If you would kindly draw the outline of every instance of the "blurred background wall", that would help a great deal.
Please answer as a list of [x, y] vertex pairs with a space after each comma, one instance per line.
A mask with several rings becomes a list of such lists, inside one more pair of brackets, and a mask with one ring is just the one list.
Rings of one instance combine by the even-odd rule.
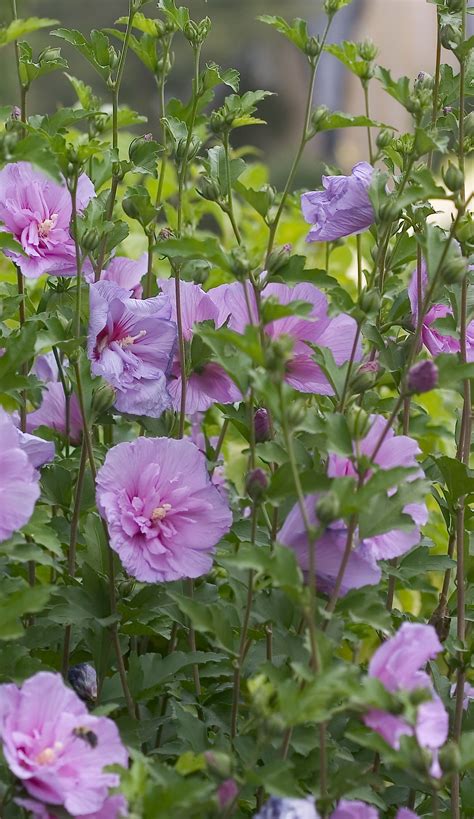
[[[274, 30], [256, 20], [257, 15], [266, 13], [307, 19], [312, 33], [320, 32], [325, 22], [319, 0], [187, 0], [192, 16], [199, 19], [208, 13], [214, 23], [203, 54], [204, 60], [213, 60], [225, 67], [237, 67], [242, 74], [241, 90], [261, 88], [273, 91], [277, 95], [266, 100], [259, 111], [269, 124], [266, 128], [242, 129], [242, 138], [260, 148], [271, 169], [272, 181], [277, 185], [285, 178], [301, 125], [308, 71], [304, 58]], [[380, 48], [378, 62], [392, 70], [394, 76], [405, 74], [414, 79], [420, 70], [432, 72], [434, 68], [436, 29], [435, 6], [423, 0], [354, 0], [334, 20], [328, 41], [372, 38]], [[111, 26], [117, 17], [127, 13], [127, 0], [18, 0], [19, 16], [35, 15], [60, 19], [61, 25], [87, 32], [92, 28]], [[308, 148], [296, 183], [310, 185], [319, 179], [323, 159], [348, 170], [356, 161], [367, 158], [366, 135], [362, 128], [318, 136]], [[314, 104], [323, 103], [336, 110], [362, 114], [363, 100], [360, 84], [331, 55], [322, 57]], [[158, 132], [157, 98], [153, 80], [134, 54], [129, 54], [121, 100], [150, 118], [146, 130]], [[29, 101], [29, 112], [51, 112], [58, 106], [73, 104], [74, 97], [70, 84], [59, 72], [40, 80], [34, 85]], [[382, 92], [378, 83], [371, 82], [371, 115], [402, 130], [410, 126], [405, 113], [396, 102]], [[168, 90], [170, 96], [188, 96], [191, 66], [189, 45], [176, 36], [175, 63]], [[12, 51], [11, 47], [0, 50], [0, 104], [17, 103], [17, 88]], [[100, 79], [82, 58], [67, 45], [62, 46], [64, 56], [68, 59], [71, 73], [91, 84], [100, 96], [106, 97]], [[41, 32], [31, 36], [30, 40], [36, 53], [48, 43], [48, 34]], [[0, 23], [10, 20], [10, 0], [0, 0]], [[154, 3], [143, 9], [148, 16], [154, 16]]]

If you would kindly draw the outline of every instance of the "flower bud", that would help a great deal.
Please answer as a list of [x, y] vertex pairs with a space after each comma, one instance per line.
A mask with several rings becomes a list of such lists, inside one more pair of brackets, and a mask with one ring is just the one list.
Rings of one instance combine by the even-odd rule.
[[359, 296], [359, 307], [365, 315], [373, 315], [377, 314], [380, 308], [380, 295], [379, 290], [363, 288]]
[[463, 0], [445, 0], [447, 6], [450, 11], [455, 13], [461, 11], [462, 9], [463, 4]]
[[392, 141], [394, 137], [394, 133], [391, 129], [385, 128], [379, 132], [376, 138], [376, 143], [378, 148], [381, 149], [388, 147]]
[[309, 60], [316, 58], [319, 54], [321, 50], [321, 46], [320, 41], [318, 36], [310, 36], [307, 41], [305, 45], [304, 50], [305, 54], [311, 59]]
[[377, 361], [368, 361], [361, 364], [351, 379], [349, 384], [351, 392], [354, 394], [362, 393], [371, 388], [376, 384], [380, 368]]
[[230, 776], [232, 772], [232, 758], [227, 754], [222, 751], [204, 751], [204, 757], [208, 767], [212, 772], [223, 778], [226, 778]]
[[104, 382], [92, 393], [92, 412], [98, 417], [112, 407], [116, 399], [116, 394], [114, 388], [108, 384]]
[[271, 435], [270, 422], [268, 412], [265, 408], [260, 408], [255, 411], [254, 418], [254, 431], [256, 443], [263, 443], [271, 440]]
[[307, 411], [305, 403], [303, 400], [296, 399], [287, 407], [286, 412], [288, 423], [291, 428], [296, 428], [299, 424], [303, 422], [306, 416]]
[[355, 440], [360, 440], [366, 435], [370, 427], [370, 417], [360, 406], [352, 406], [347, 416], [347, 421], [350, 433], [351, 433], [351, 438]]
[[159, 232], [158, 237], [160, 241], [165, 241], [169, 239], [174, 237], [174, 233], [172, 229], [169, 227], [163, 227]]
[[311, 126], [315, 133], [319, 131], [320, 127], [323, 122], [327, 117], [329, 111], [328, 107], [324, 105], [316, 106], [311, 115]]
[[251, 499], [256, 503], [262, 500], [268, 487], [268, 480], [265, 472], [261, 468], [256, 468], [249, 472], [246, 478], [245, 485], [246, 492]]
[[197, 191], [201, 197], [209, 201], [218, 201], [220, 196], [220, 192], [219, 187], [216, 181], [210, 179], [204, 176], [201, 176], [198, 181], [197, 187]]
[[225, 128], [225, 117], [221, 111], [213, 111], [210, 116], [209, 123], [210, 129], [214, 134], [218, 135], [222, 133]]
[[407, 378], [407, 390], [409, 394], [422, 393], [429, 392], [437, 386], [439, 378], [439, 374], [437, 366], [430, 359], [426, 359], [414, 364], [409, 370]]
[[363, 42], [358, 43], [357, 48], [358, 53], [361, 59], [371, 62], [375, 59], [378, 53], [378, 49], [374, 43], [370, 38], [366, 38]]
[[283, 378], [285, 372], [286, 364], [289, 360], [293, 351], [293, 340], [286, 334], [272, 340], [265, 349], [265, 365], [268, 372], [279, 375]]
[[250, 264], [245, 250], [242, 246], [237, 246], [231, 251], [229, 260], [231, 273], [238, 279], [243, 279], [247, 277], [250, 269]]
[[453, 109], [453, 107], [451, 106], [444, 106], [442, 110], [443, 111], [443, 115], [447, 116], [448, 114], [452, 113]]
[[460, 769], [461, 765], [461, 756], [459, 748], [453, 741], [450, 741], [440, 749], [438, 759], [443, 773], [448, 774], [454, 773]]
[[334, 16], [340, 8], [341, 0], [325, 0], [324, 5], [324, 9], [326, 14], [330, 17]]
[[267, 271], [269, 276], [276, 275], [286, 264], [290, 256], [292, 248], [291, 244], [287, 244], [282, 247], [272, 250], [269, 256], [267, 264]]
[[97, 677], [95, 669], [89, 664], [85, 663], [80, 663], [69, 668], [67, 676], [71, 686], [79, 697], [85, 702], [89, 704], [95, 703], [97, 696]]
[[389, 197], [383, 203], [380, 208], [380, 217], [383, 222], [390, 222], [394, 221], [400, 217], [401, 211], [400, 205], [395, 197]]
[[220, 809], [225, 811], [233, 803], [238, 795], [239, 791], [238, 785], [234, 779], [230, 778], [221, 783], [217, 791], [217, 796]]
[[465, 136], [474, 136], [474, 111], [470, 111], [464, 118], [463, 124], [464, 126], [464, 132]]
[[414, 83], [414, 87], [416, 91], [423, 90], [432, 90], [434, 86], [434, 79], [432, 75], [424, 71], [420, 71], [416, 78]]
[[19, 121], [21, 120], [21, 111], [19, 107], [17, 106], [13, 106], [11, 110], [11, 112], [10, 116], [12, 120]]
[[448, 166], [443, 172], [443, 179], [448, 189], [452, 192], [456, 192], [462, 189], [464, 182], [464, 176], [462, 172], [459, 167], [450, 162], [449, 162]]
[[95, 228], [91, 228], [86, 230], [81, 240], [81, 245], [84, 251], [88, 252], [92, 252], [97, 248], [100, 241], [99, 231]]
[[190, 160], [195, 158], [199, 152], [201, 148], [202, 144], [201, 140], [197, 136], [193, 136], [190, 141], [189, 147], [188, 158]]
[[119, 57], [114, 47], [113, 46], [109, 46], [108, 51], [108, 64], [113, 71], [118, 65], [119, 61]]
[[461, 256], [453, 256], [443, 264], [442, 272], [443, 279], [446, 284], [454, 284], [462, 282], [466, 275], [467, 271], [467, 264], [465, 259]]
[[315, 511], [318, 519], [325, 527], [336, 520], [340, 517], [340, 501], [336, 494], [331, 490], [321, 496], [316, 503]]
[[461, 43], [463, 38], [461, 30], [459, 26], [455, 26], [451, 22], [441, 26], [440, 33], [441, 44], [448, 50], [455, 50]]
[[445, 608], [437, 607], [429, 619], [429, 624], [433, 626], [441, 643], [444, 642], [449, 636], [451, 620], [447, 614]]

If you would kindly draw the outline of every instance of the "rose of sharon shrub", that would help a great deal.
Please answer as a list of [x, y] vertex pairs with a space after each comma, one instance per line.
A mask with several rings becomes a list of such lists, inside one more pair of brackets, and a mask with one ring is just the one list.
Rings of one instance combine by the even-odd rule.
[[47, 672], [39, 672], [19, 687], [13, 684], [0, 685], [0, 736], [6, 761], [12, 773], [19, 779], [30, 796], [41, 804], [62, 806], [73, 816], [84, 816], [101, 810], [108, 797], [109, 788], [119, 785], [119, 775], [103, 770], [107, 766], [116, 764], [127, 767], [127, 755], [114, 722], [108, 718], [91, 716], [83, 702], [64, 683], [60, 675]]
[[[72, 208], [71, 197], [65, 183], [58, 184], [27, 162], [20, 162], [15, 164], [6, 165], [0, 172], [0, 221], [5, 226], [0, 228], [9, 231], [23, 247], [25, 255], [10, 251], [6, 251], [27, 278], [36, 278], [46, 273], [59, 276], [76, 276], [76, 261], [74, 241], [70, 232], [70, 225]], [[93, 184], [86, 175], [82, 174], [79, 178], [77, 189], [77, 209], [81, 212], [95, 195]], [[86, 263], [84, 273], [89, 268]]]
[[139, 580], [151, 583], [198, 577], [211, 569], [214, 546], [230, 528], [232, 516], [227, 503], [209, 478], [204, 456], [191, 441], [141, 437], [130, 443], [121, 443], [109, 450], [104, 464], [97, 474], [97, 501], [100, 512], [108, 524], [111, 546], [118, 553], [127, 572]]

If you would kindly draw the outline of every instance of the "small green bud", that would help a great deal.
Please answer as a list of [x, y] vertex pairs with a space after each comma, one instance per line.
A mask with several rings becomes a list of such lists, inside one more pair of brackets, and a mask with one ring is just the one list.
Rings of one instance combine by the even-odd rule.
[[380, 369], [379, 365], [377, 361], [367, 361], [360, 366], [350, 380], [349, 386], [352, 394], [359, 394], [371, 389], [376, 384]]
[[99, 231], [95, 228], [91, 228], [85, 231], [82, 237], [81, 244], [83, 250], [89, 253], [95, 250], [98, 246], [100, 240]]
[[265, 363], [267, 370], [271, 373], [279, 374], [282, 378], [285, 372], [286, 364], [290, 359], [293, 351], [293, 341], [288, 335], [282, 335], [273, 340], [266, 348]]
[[109, 62], [108, 63], [111, 69], [114, 70], [118, 65], [119, 61], [119, 57], [114, 47], [113, 46], [109, 46], [108, 51]]
[[320, 105], [314, 109], [311, 115], [311, 122], [312, 130], [316, 133], [319, 131], [322, 124], [327, 117], [329, 112], [328, 107], [324, 105]]
[[330, 17], [334, 16], [340, 8], [340, 0], [325, 0], [324, 5], [324, 10], [326, 14]]
[[245, 250], [242, 246], [234, 247], [229, 255], [230, 269], [234, 277], [238, 279], [243, 279], [247, 277], [250, 270], [250, 264]]
[[305, 54], [309, 57], [310, 61], [315, 59], [319, 54], [321, 50], [321, 46], [320, 41], [318, 36], [312, 36], [309, 37], [305, 45], [304, 50]]
[[371, 79], [374, 75], [374, 69], [370, 62], [364, 62], [360, 64], [359, 72], [359, 76], [363, 83], [365, 83]]
[[439, 752], [439, 762], [443, 773], [448, 774], [454, 773], [460, 770], [461, 764], [461, 756], [459, 748], [453, 741], [450, 741], [442, 747]]
[[470, 137], [474, 136], [474, 111], [470, 111], [464, 118], [463, 124], [464, 128], [464, 132], [465, 136], [469, 136]]
[[116, 392], [110, 385], [104, 382], [93, 392], [92, 399], [92, 410], [96, 417], [100, 416], [114, 405], [116, 398]]
[[455, 165], [451, 162], [449, 162], [448, 166], [443, 172], [443, 179], [448, 189], [452, 192], [456, 192], [462, 189], [464, 182], [464, 176], [462, 172], [459, 167]]
[[440, 32], [441, 45], [448, 50], [455, 50], [461, 43], [463, 38], [461, 30], [459, 25], [456, 26], [450, 22], [441, 27]]
[[462, 9], [463, 4], [463, 0], [445, 0], [447, 6], [450, 11], [455, 13], [461, 11]]
[[222, 752], [213, 750], [204, 752], [204, 757], [209, 768], [212, 772], [225, 779], [232, 775], [233, 764], [232, 759], [229, 755]]
[[361, 311], [366, 315], [373, 315], [377, 314], [380, 308], [380, 294], [378, 290], [374, 289], [369, 290], [364, 287], [361, 291], [358, 302]]
[[269, 276], [276, 275], [285, 265], [290, 257], [292, 247], [289, 243], [283, 246], [283, 247], [272, 250], [269, 256], [267, 264], [267, 271]]
[[420, 71], [414, 83], [414, 87], [416, 91], [425, 90], [432, 90], [434, 86], [434, 79], [432, 75], [424, 71]]
[[287, 407], [286, 412], [287, 420], [290, 428], [294, 429], [300, 425], [305, 419], [307, 413], [307, 409], [306, 405], [304, 401], [300, 399], [296, 399]]
[[376, 138], [376, 143], [378, 148], [381, 149], [388, 147], [391, 143], [394, 137], [394, 133], [391, 129], [383, 128], [379, 133]]
[[39, 62], [47, 62], [55, 60], [60, 59], [61, 55], [60, 48], [47, 47], [40, 53], [39, 58]]
[[197, 191], [201, 197], [209, 201], [218, 201], [220, 197], [220, 192], [219, 187], [216, 181], [210, 179], [204, 176], [201, 176], [196, 187]]
[[454, 284], [461, 283], [465, 277], [467, 272], [467, 261], [461, 256], [455, 256], [447, 260], [442, 270], [442, 275], [443, 279], [446, 284]]
[[392, 222], [399, 218], [401, 213], [401, 209], [395, 197], [390, 197], [381, 205], [379, 214], [382, 221], [385, 222]]
[[374, 61], [378, 53], [378, 49], [374, 43], [369, 37], [363, 41], [357, 44], [357, 50], [360, 58], [366, 61], [370, 62]]
[[349, 411], [347, 418], [348, 425], [351, 435], [354, 440], [359, 440], [365, 437], [370, 427], [370, 417], [360, 406], [353, 406]]
[[340, 501], [336, 494], [331, 490], [321, 496], [317, 502], [315, 510], [318, 519], [325, 527], [340, 517]]

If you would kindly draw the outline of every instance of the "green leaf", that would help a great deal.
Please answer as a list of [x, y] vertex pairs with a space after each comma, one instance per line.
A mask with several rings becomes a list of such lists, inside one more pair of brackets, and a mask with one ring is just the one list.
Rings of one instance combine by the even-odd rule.
[[399, 102], [402, 106], [406, 108], [410, 101], [410, 97], [411, 93], [410, 88], [410, 81], [408, 77], [404, 76], [397, 80], [392, 79], [390, 71], [380, 66], [376, 66], [374, 75], [381, 83], [387, 93]]
[[358, 44], [351, 41], [343, 41], [337, 44], [331, 44], [325, 45], [324, 50], [336, 57], [339, 61], [343, 63], [345, 67], [360, 79], [366, 79], [367, 75], [367, 61], [362, 59], [359, 54]]
[[7, 250], [24, 256], [26, 255], [21, 244], [9, 233], [1, 229], [0, 230], [0, 249], [3, 251]]
[[340, 112], [332, 112], [323, 117], [318, 124], [318, 131], [326, 131], [354, 127], [392, 127], [362, 115], [356, 116], [351, 115]]
[[209, 62], [201, 76], [201, 82], [204, 91], [212, 89], [221, 83], [233, 89], [234, 93], [239, 91], [240, 73], [235, 69], [231, 68], [227, 69], [223, 69], [214, 62]]
[[51, 586], [43, 586], [38, 584], [32, 587], [19, 580], [14, 585], [10, 583], [3, 583], [0, 599], [0, 640], [10, 640], [20, 638], [25, 632], [20, 620], [27, 614], [39, 613], [47, 604], [52, 590]]
[[219, 267], [226, 269], [228, 264], [224, 253], [216, 238], [207, 238], [201, 239], [188, 237], [177, 239], [169, 239], [159, 242], [156, 246], [156, 252], [161, 255], [171, 259], [177, 258], [192, 259], [207, 259]]
[[290, 25], [283, 17], [265, 14], [257, 17], [258, 20], [274, 28], [275, 29], [304, 53], [309, 36], [306, 21], [300, 18], [295, 18]]
[[163, 11], [168, 20], [177, 28], [183, 31], [190, 18], [189, 12], [188, 8], [182, 6], [178, 8], [173, 0], [159, 0], [158, 4], [158, 8]]
[[99, 31], [95, 30], [91, 31], [91, 41], [87, 40], [81, 32], [73, 29], [59, 28], [52, 32], [51, 35], [62, 39], [72, 45], [75, 49], [81, 53], [103, 79], [107, 81], [111, 72], [111, 56], [109, 50], [109, 41], [106, 35]]
[[34, 17], [13, 20], [7, 27], [0, 28], [0, 47], [8, 44], [38, 30], [56, 25], [59, 21], [54, 19]]
[[[211, 180], [216, 182], [222, 195], [227, 194], [229, 181], [228, 180], [227, 166], [225, 154], [225, 150], [223, 146], [216, 146], [208, 150], [209, 167]], [[230, 169], [230, 184], [232, 185], [244, 171], [246, 167], [245, 161], [240, 158], [230, 159], [229, 165]]]

